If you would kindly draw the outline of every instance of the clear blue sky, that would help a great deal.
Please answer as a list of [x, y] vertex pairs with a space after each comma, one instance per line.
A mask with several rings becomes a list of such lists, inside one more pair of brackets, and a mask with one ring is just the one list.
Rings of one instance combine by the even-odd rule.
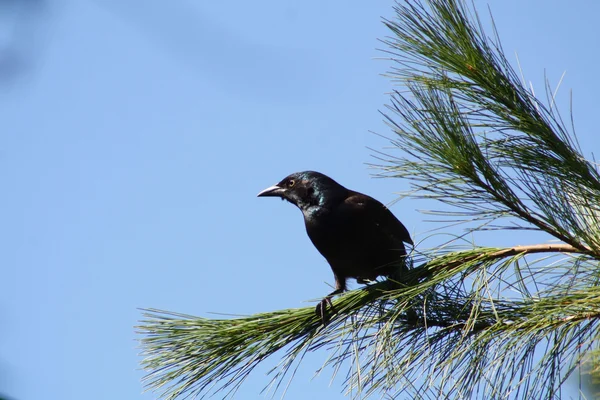
[[[18, 400], [59, 399], [153, 399], [153, 394], [143, 394], [134, 326], [141, 315], [136, 307], [151, 307], [204, 316], [211, 312], [245, 314], [302, 306], [330, 291], [331, 270], [306, 237], [300, 212], [286, 202], [256, 198], [256, 193], [294, 171], [313, 169], [326, 173], [343, 184], [387, 203], [408, 187], [408, 181], [373, 179], [365, 163], [372, 162], [370, 147], [382, 150], [389, 142], [368, 132], [389, 133], [378, 112], [386, 102], [392, 85], [379, 75], [389, 68], [388, 62], [374, 60], [383, 45], [376, 40], [388, 34], [380, 17], [393, 18], [392, 1], [350, 1], [176, 2], [109, 0], [86, 1], [14, 0], [0, 3], [0, 255], [2, 274], [0, 297], [0, 393]], [[573, 89], [576, 128], [587, 157], [598, 148], [598, 29], [599, 1], [569, 2], [494, 0], [490, 2], [509, 59], [517, 52], [527, 78], [543, 96], [544, 71], [554, 86], [564, 71], [568, 72], [558, 95], [566, 117], [569, 93]], [[328, 354], [319, 352], [307, 359], [289, 390], [287, 399], [341, 399], [343, 375], [330, 383], [331, 371], [309, 380]], [[419, 241], [435, 226], [417, 211], [424, 205], [406, 199], [391, 208]], [[241, 389], [237, 399], [255, 399], [268, 380], [264, 368], [256, 371]], [[487, 237], [494, 244], [530, 244], [528, 235]], [[487, 17], [486, 2], [478, 2], [483, 17]]]

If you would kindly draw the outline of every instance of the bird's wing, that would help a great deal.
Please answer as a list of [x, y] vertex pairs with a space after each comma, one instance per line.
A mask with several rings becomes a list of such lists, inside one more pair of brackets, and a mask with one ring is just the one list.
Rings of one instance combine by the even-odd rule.
[[356, 192], [351, 192], [344, 202], [344, 206], [352, 210], [353, 213], [360, 213], [366, 219], [372, 220], [381, 230], [394, 237], [413, 246], [413, 242], [407, 229], [395, 216], [390, 210], [377, 200], [364, 194]]

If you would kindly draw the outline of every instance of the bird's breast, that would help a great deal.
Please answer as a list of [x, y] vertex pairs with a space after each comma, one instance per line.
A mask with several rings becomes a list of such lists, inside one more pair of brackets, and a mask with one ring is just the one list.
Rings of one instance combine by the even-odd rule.
[[400, 259], [406, 252], [401, 240], [395, 240], [383, 232], [374, 222], [367, 219], [329, 213], [321, 213], [305, 219], [306, 229], [309, 237], [316, 248], [326, 259], [336, 274], [342, 276], [372, 279], [380, 275], [388, 275], [389, 271], [384, 266]]
[[324, 213], [309, 219], [305, 219], [307, 233], [312, 242], [317, 249], [327, 260], [332, 265], [343, 261], [347, 263], [360, 259], [366, 256], [365, 241], [364, 233], [360, 228], [347, 219], [334, 216]]

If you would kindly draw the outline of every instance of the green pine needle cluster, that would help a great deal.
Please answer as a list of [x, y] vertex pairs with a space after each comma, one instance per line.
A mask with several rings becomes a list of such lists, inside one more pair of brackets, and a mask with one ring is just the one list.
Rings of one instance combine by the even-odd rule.
[[382, 281], [344, 294], [333, 302], [334, 315], [324, 326], [311, 307], [278, 311], [237, 318], [209, 319], [151, 309], [147, 309], [139, 327], [147, 386], [167, 399], [208, 396], [232, 397], [254, 368], [270, 356], [281, 360], [265, 384], [272, 393], [283, 393], [306, 353], [320, 351], [325, 359], [322, 370], [346, 371], [342, 381], [349, 396], [356, 398], [370, 397], [430, 399], [444, 398], [463, 399], [559, 398], [564, 381], [581, 365], [597, 358], [600, 309], [600, 177], [595, 165], [583, 157], [571, 130], [566, 127], [551, 96], [544, 102], [534, 96], [504, 56], [497, 34], [487, 36], [476, 12], [461, 0], [414, 0], [396, 4], [396, 18], [384, 21], [393, 35], [385, 40], [393, 67], [388, 76], [401, 87], [393, 93], [385, 118], [394, 133], [393, 142], [402, 156], [381, 154], [385, 175], [407, 178], [413, 186], [410, 196], [441, 201], [455, 221], [478, 224], [469, 230], [472, 235], [483, 229], [532, 229], [545, 234], [551, 242], [505, 248], [461, 247], [456, 242], [429, 250], [417, 246], [410, 259], [412, 267], [404, 282]]

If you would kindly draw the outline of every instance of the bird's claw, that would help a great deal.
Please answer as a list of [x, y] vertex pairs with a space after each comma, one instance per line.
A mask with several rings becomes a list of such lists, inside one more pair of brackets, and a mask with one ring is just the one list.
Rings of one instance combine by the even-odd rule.
[[331, 299], [331, 297], [327, 296], [329, 297], [325, 297], [322, 301], [318, 303], [315, 309], [316, 316], [320, 317], [320, 318], [324, 326], [329, 321], [329, 317], [327, 314], [327, 306], [329, 306], [333, 312], [333, 305]]

